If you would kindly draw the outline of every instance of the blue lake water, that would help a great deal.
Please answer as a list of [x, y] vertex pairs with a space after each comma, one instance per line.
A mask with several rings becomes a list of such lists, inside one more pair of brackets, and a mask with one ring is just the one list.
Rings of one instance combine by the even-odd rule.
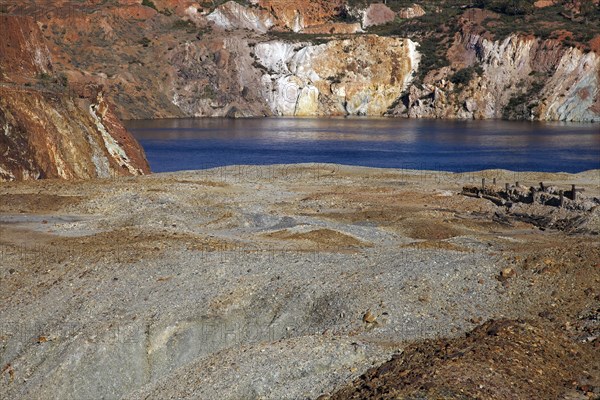
[[201, 169], [232, 165], [259, 165], [305, 163], [331, 163], [377, 167], [437, 170], [460, 172], [497, 168], [519, 171], [576, 172], [600, 168], [600, 124], [591, 124], [485, 121], [414, 120], [382, 118], [258, 118], [254, 119], [184, 119], [127, 121], [126, 125], [143, 146], [152, 170], [158, 172]]

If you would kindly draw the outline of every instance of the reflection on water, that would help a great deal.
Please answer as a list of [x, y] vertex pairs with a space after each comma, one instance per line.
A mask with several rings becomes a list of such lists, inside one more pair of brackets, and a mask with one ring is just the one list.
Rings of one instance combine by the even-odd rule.
[[314, 162], [383, 167], [469, 171], [493, 168], [502, 168], [518, 171], [579, 172], [584, 170], [600, 168], [600, 124], [541, 123], [533, 122], [419, 120], [376, 118], [261, 118], [257, 119], [188, 119], [129, 121], [126, 125], [143, 145], [153, 171], [160, 172], [208, 168], [227, 165], [301, 163]]

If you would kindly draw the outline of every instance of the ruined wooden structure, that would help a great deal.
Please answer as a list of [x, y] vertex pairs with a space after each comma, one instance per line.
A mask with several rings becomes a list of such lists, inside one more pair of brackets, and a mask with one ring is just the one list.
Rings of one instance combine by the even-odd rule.
[[536, 226], [540, 229], [556, 229], [572, 233], [585, 233], [600, 234], [596, 225], [590, 225], [589, 221], [594, 221], [594, 216], [600, 209], [600, 198], [594, 197], [589, 197], [579, 194], [585, 190], [572, 184], [570, 190], [565, 190], [539, 182], [537, 186], [526, 187], [517, 182], [513, 185], [505, 183], [504, 187], [486, 184], [486, 180], [482, 179], [481, 186], [464, 186], [461, 195], [489, 200], [503, 209], [498, 209], [494, 214], [491, 220], [503, 224], [512, 225], [512, 221], [526, 222]]
[[524, 203], [529, 204], [536, 203], [556, 207], [564, 207], [567, 203], [567, 199], [573, 202], [577, 202], [578, 198], [578, 193], [583, 192], [584, 188], [577, 188], [576, 185], [571, 185], [571, 190], [560, 190], [555, 187], [544, 184], [544, 182], [539, 182], [539, 186], [532, 186], [527, 189], [521, 186], [518, 180], [512, 187], [509, 183], [505, 183], [504, 188], [497, 187], [495, 177], [492, 186], [486, 185], [486, 178], [482, 178], [481, 187], [473, 186], [467, 186], [463, 187], [462, 195], [471, 197], [484, 198], [493, 202], [497, 205], [510, 207], [513, 203]]

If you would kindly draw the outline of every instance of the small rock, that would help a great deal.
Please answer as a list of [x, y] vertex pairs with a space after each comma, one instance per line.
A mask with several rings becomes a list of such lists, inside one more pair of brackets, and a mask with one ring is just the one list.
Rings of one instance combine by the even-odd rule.
[[469, 99], [465, 101], [464, 105], [465, 109], [469, 112], [473, 112], [477, 110], [477, 104], [473, 99]]
[[373, 315], [369, 309], [363, 316], [362, 321], [368, 324], [374, 323], [376, 321], [376, 317], [374, 314]]
[[501, 278], [506, 279], [508, 279], [516, 276], [516, 273], [514, 269], [510, 267], [509, 267], [502, 269], [500, 276], [501, 274]]
[[417, 18], [418, 17], [425, 15], [425, 11], [421, 6], [417, 4], [413, 4], [412, 6], [401, 9], [398, 13], [398, 16], [403, 19]]

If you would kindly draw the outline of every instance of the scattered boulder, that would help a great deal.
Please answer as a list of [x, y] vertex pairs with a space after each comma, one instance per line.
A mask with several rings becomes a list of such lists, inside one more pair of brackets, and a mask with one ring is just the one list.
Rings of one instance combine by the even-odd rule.
[[[511, 219], [531, 224], [543, 230], [551, 228], [571, 233], [587, 233], [596, 234], [600, 233], [600, 199], [596, 197], [588, 197], [582, 194], [577, 194], [583, 190], [575, 188], [576, 196], [573, 195], [573, 191], [563, 191], [551, 186], [546, 186], [542, 182], [539, 187], [532, 187], [528, 189], [521, 185], [508, 186], [503, 189], [493, 185], [484, 187], [470, 186], [463, 187], [462, 194], [466, 196], [485, 199], [491, 201], [499, 207], [505, 207], [504, 211], [496, 211], [492, 219], [496, 222], [511, 226]], [[575, 200], [570, 199], [575, 196]]]
[[362, 319], [364, 323], [369, 324], [376, 322], [377, 317], [369, 310], [364, 314]]
[[503, 269], [500, 274], [501, 279], [505, 279], [504, 280], [515, 277], [516, 275], [516, 273], [514, 269], [510, 267], [507, 267]]
[[267, 11], [256, 8], [246, 7], [234, 1], [230, 1], [219, 6], [210, 14], [206, 18], [215, 23], [215, 25], [224, 29], [246, 29], [253, 30], [260, 33], [266, 33], [275, 23], [273, 16]]
[[425, 10], [419, 5], [417, 4], [413, 4], [412, 6], [401, 9], [398, 13], [398, 16], [403, 19], [407, 19], [416, 18], [422, 16], [426, 14]]
[[363, 11], [362, 24], [363, 28], [367, 28], [373, 26], [385, 24], [394, 20], [396, 16], [396, 13], [384, 4], [380, 3], [375, 3], [370, 5], [367, 9]]

